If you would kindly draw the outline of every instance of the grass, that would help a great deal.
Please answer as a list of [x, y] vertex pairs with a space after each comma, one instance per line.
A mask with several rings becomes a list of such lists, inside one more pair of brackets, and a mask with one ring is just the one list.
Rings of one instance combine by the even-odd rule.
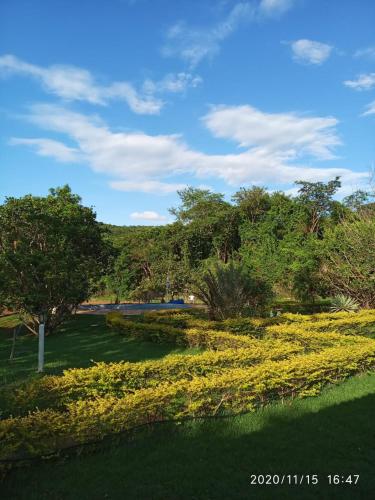
[[[191, 354], [200, 351], [196, 349], [177, 348], [173, 345], [159, 344], [144, 342], [126, 338], [113, 331], [106, 326], [104, 316], [82, 314], [74, 317], [61, 328], [56, 334], [46, 337], [45, 344], [45, 372], [49, 374], [59, 374], [65, 369], [72, 367], [87, 367], [92, 365], [94, 361], [141, 361], [147, 359], [156, 359], [172, 353], [187, 353]], [[38, 338], [25, 332], [16, 340], [16, 358], [9, 362], [12, 340], [11, 320], [9, 316], [6, 323], [0, 324], [0, 383], [8, 383], [36, 376], [38, 345]]]
[[[143, 430], [112, 445], [101, 446], [95, 454], [78, 456], [41, 463], [31, 467], [12, 471], [2, 484], [2, 498], [35, 500], [52, 499], [77, 499], [84, 500], [107, 499], [188, 500], [251, 499], [304, 499], [317, 498], [328, 499], [375, 498], [375, 477], [373, 471], [375, 460], [375, 430], [374, 426], [375, 390], [375, 374], [367, 374], [352, 378], [339, 386], [328, 388], [318, 397], [299, 400], [286, 404], [276, 404], [254, 413], [227, 419], [188, 422], [180, 425], [166, 424]], [[318, 474], [318, 486], [255, 486], [250, 484], [250, 474]], [[328, 486], [327, 474], [360, 474], [358, 485]]]

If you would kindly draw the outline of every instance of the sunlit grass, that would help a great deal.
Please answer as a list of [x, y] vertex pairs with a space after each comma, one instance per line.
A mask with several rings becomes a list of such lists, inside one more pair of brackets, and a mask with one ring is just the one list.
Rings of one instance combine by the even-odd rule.
[[[100, 315], [82, 315], [76, 316], [68, 322], [55, 334], [46, 337], [45, 344], [45, 373], [52, 374], [61, 373], [64, 369], [72, 367], [87, 367], [98, 361], [141, 361], [147, 359], [157, 359], [172, 353], [187, 353], [191, 354], [200, 351], [196, 349], [177, 348], [173, 345], [159, 344], [148, 342], [142, 342], [122, 336], [108, 328], [105, 323], [105, 317]], [[6, 383], [36, 376], [38, 348], [38, 340], [36, 336], [30, 335], [25, 332], [16, 340], [15, 360], [9, 360], [12, 342], [12, 330], [0, 329], [0, 383]]]

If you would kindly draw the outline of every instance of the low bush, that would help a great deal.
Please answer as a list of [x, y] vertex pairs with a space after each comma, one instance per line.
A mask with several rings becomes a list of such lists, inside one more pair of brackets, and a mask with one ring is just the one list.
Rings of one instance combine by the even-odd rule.
[[291, 323], [291, 328], [293, 324], [297, 324], [306, 330], [312, 330], [325, 332], [334, 330], [342, 333], [357, 334], [367, 333], [371, 329], [375, 330], [375, 310], [363, 310], [357, 313], [340, 312], [336, 313], [325, 313], [314, 315], [306, 316], [287, 314], [283, 315], [284, 318]]
[[194, 377], [190, 380], [181, 380], [171, 384], [162, 383], [157, 387], [141, 389], [120, 398], [109, 396], [92, 400], [79, 400], [67, 405], [67, 411], [63, 412], [51, 409], [33, 412], [26, 416], [10, 418], [0, 421], [1, 459], [7, 459], [50, 454], [59, 449], [77, 444], [101, 439], [107, 435], [127, 430], [143, 424], [168, 420], [179, 420], [183, 418], [213, 416], [251, 411], [276, 399], [293, 396], [307, 396], [317, 394], [326, 383], [334, 383], [354, 373], [375, 367], [375, 343], [370, 340], [356, 344], [328, 348], [318, 353], [312, 353], [281, 361], [267, 361], [254, 367], [229, 369], [222, 374], [215, 374], [204, 377]]
[[344, 335], [336, 331], [331, 331], [327, 333], [311, 329], [311, 330], [305, 328], [298, 325], [279, 325], [276, 327], [268, 327], [264, 335], [263, 339], [276, 339], [297, 343], [311, 349], [322, 349], [336, 345], [343, 346], [353, 344], [366, 344], [369, 340], [369, 339], [353, 335]]
[[181, 379], [190, 379], [196, 376], [205, 376], [215, 373], [220, 373], [224, 369], [231, 368], [248, 367], [269, 360], [281, 360], [306, 351], [304, 346], [281, 340], [271, 340], [267, 341], [253, 341], [253, 347], [244, 349], [228, 349], [220, 352], [208, 351], [198, 355], [171, 355], [161, 360], [155, 360], [136, 363], [125, 362], [115, 363], [98, 363], [94, 366], [89, 368], [71, 369], [64, 371], [63, 376], [47, 376], [2, 390], [1, 399], [7, 409], [6, 415], [19, 415], [38, 408], [62, 408], [74, 400], [101, 397], [108, 395], [119, 397], [143, 388], [156, 387], [161, 383], [171, 383]]
[[[111, 313], [107, 315], [107, 324], [116, 329], [122, 334], [142, 340], [157, 342], [167, 342], [182, 346], [191, 347], [199, 347], [207, 349], [220, 350], [235, 348], [241, 348], [252, 347], [254, 339], [248, 336], [235, 335], [223, 331], [211, 330], [204, 328], [196, 328], [178, 329], [162, 323], [149, 323], [135, 322], [127, 319], [119, 313]], [[205, 326], [212, 326], [212, 322], [204, 322], [204, 320], [197, 320], [194, 324], [200, 325], [199, 321], [203, 322]]]
[[120, 312], [110, 312], [106, 317], [107, 325], [117, 330], [121, 333], [127, 336], [137, 338], [137, 339], [155, 342], [168, 342], [178, 344], [181, 336], [181, 330], [167, 324], [161, 323], [146, 323], [138, 321], [133, 321], [124, 317]]

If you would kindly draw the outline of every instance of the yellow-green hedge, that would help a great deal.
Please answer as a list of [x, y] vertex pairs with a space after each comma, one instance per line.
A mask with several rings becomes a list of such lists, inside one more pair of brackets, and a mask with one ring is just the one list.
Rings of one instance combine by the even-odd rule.
[[204, 330], [216, 330], [229, 332], [235, 334], [241, 334], [257, 336], [261, 333], [266, 326], [283, 323], [288, 320], [280, 316], [271, 318], [249, 317], [229, 319], [222, 321], [209, 321], [201, 317], [202, 315], [201, 310], [197, 313], [187, 312], [183, 312], [176, 310], [166, 310], [162, 311], [155, 311], [146, 313], [137, 320], [150, 324], [163, 324], [178, 328], [192, 328]]
[[0, 458], [4, 459], [52, 453], [58, 449], [79, 443], [100, 439], [109, 434], [120, 432], [146, 423], [190, 417], [199, 417], [250, 411], [275, 399], [297, 395], [304, 396], [317, 394], [325, 383], [337, 381], [357, 372], [374, 367], [375, 361], [375, 343], [369, 340], [368, 342], [328, 348], [318, 353], [312, 353], [281, 361], [268, 361], [250, 368], [227, 369], [223, 374], [215, 374], [205, 377], [194, 377], [190, 380], [181, 380], [171, 384], [161, 384], [157, 387], [141, 389], [120, 398], [109, 396], [92, 400], [80, 400], [69, 404], [65, 412], [50, 409], [31, 413], [24, 417], [11, 418], [0, 421], [0, 439], [1, 443]]
[[142, 340], [160, 343], [167, 342], [182, 346], [191, 347], [200, 347], [208, 349], [219, 350], [234, 348], [242, 348], [253, 347], [255, 339], [248, 336], [234, 335], [227, 332], [205, 329], [207, 328], [194, 328], [178, 329], [162, 323], [149, 323], [137, 322], [127, 319], [118, 312], [107, 314], [107, 325], [114, 328], [124, 335]]
[[219, 373], [228, 368], [248, 367], [267, 360], [281, 360], [305, 352], [305, 347], [299, 344], [277, 340], [261, 341], [252, 341], [252, 347], [244, 349], [228, 349], [224, 351], [207, 351], [199, 355], [170, 355], [161, 360], [154, 360], [135, 363], [127, 362], [107, 363], [101, 362], [90, 368], [78, 368], [65, 370], [62, 376], [47, 376], [29, 381], [20, 385], [2, 389], [1, 399], [6, 405], [6, 415], [14, 415], [23, 414], [36, 408], [56, 408], [63, 407], [75, 400], [108, 395], [120, 397], [127, 393], [147, 387], [155, 387], [164, 381], [170, 383], [182, 379], [190, 379], [196, 376], [205, 376], [215, 373]]
[[304, 323], [311, 322], [315, 324], [316, 322], [327, 321], [332, 322], [332, 321], [344, 324], [358, 325], [359, 324], [371, 324], [375, 323], [375, 309], [363, 309], [358, 312], [338, 312], [334, 313], [330, 312], [308, 315], [304, 315], [288, 313], [284, 313], [281, 317], [289, 322], [293, 322]]
[[290, 323], [275, 325], [266, 327], [266, 332], [277, 331], [289, 331], [292, 333], [297, 330], [322, 332], [322, 335], [327, 335], [327, 332], [337, 332], [345, 334], [357, 334], [367, 333], [372, 330], [375, 334], [375, 310], [364, 310], [358, 313], [325, 313], [309, 316], [302, 320], [299, 315], [294, 315], [288, 314], [284, 315]]
[[328, 331], [332, 330], [353, 333], [361, 333], [368, 330], [369, 327], [375, 327], [375, 310], [362, 310], [356, 313], [339, 312], [337, 313], [323, 313], [308, 315], [285, 313], [280, 316], [270, 318], [248, 317], [243, 318], [229, 319], [222, 321], [208, 321], [200, 317], [201, 313], [193, 315], [191, 311], [167, 310], [147, 313], [142, 317], [141, 321], [151, 325], [160, 324], [181, 329], [190, 328], [204, 330], [215, 330], [228, 332], [233, 334], [248, 335], [257, 337], [262, 336], [267, 327], [288, 324], [298, 324], [307, 329], [311, 329]]

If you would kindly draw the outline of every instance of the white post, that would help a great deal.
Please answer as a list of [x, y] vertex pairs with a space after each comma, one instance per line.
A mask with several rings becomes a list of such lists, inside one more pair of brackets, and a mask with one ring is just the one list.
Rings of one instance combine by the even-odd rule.
[[45, 337], [44, 333], [45, 327], [44, 323], [44, 319], [43, 318], [43, 323], [40, 323], [39, 325], [38, 340], [39, 338], [38, 349], [38, 372], [43, 372], [44, 368], [44, 337]]

